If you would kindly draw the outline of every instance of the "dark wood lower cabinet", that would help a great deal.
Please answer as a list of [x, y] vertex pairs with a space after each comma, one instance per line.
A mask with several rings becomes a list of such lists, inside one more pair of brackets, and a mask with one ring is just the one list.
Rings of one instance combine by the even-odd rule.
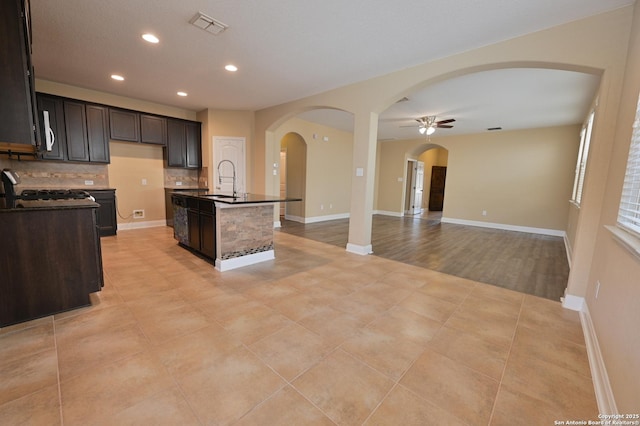
[[199, 217], [200, 223], [200, 252], [206, 256], [210, 258], [216, 258], [215, 233], [215, 216], [211, 214], [200, 213]]
[[188, 246], [199, 253], [214, 260], [216, 256], [216, 243], [215, 202], [208, 200], [201, 200], [195, 197], [191, 197], [185, 196], [187, 209]]
[[104, 189], [100, 190], [87, 190], [95, 199], [99, 206], [96, 212], [97, 222], [100, 236], [112, 236], [117, 234], [117, 223], [116, 208], [115, 189]]
[[0, 210], [0, 233], [2, 240], [0, 247], [0, 269], [2, 273], [0, 281], [0, 327], [62, 312], [90, 304], [90, 293], [100, 291], [103, 285], [103, 275], [100, 240], [96, 223], [96, 207], [57, 208]]

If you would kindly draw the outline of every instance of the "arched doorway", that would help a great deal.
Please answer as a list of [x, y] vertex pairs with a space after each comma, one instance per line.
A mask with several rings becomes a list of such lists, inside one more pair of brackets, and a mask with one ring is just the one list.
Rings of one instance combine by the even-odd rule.
[[304, 222], [305, 214], [306, 185], [307, 165], [307, 145], [302, 136], [295, 132], [291, 132], [284, 135], [280, 142], [280, 192], [281, 196], [288, 197], [302, 198], [303, 202], [289, 203], [282, 203], [280, 213], [280, 217], [299, 222]]

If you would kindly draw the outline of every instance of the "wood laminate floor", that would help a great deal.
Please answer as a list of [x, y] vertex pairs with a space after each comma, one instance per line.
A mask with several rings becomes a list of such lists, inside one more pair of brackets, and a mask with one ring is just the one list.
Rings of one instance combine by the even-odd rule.
[[[439, 215], [408, 216], [400, 218], [377, 215], [373, 216], [372, 243], [374, 255], [476, 281], [492, 284], [505, 288], [558, 301], [563, 295], [568, 279], [569, 269], [563, 239], [558, 237], [453, 224], [441, 223]], [[348, 218], [311, 224], [303, 224], [283, 219], [280, 231], [291, 234], [346, 248], [348, 237]]]

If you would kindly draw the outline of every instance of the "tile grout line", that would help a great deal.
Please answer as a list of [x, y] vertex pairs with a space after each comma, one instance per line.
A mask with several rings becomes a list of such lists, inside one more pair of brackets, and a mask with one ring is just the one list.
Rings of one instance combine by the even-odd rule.
[[488, 424], [490, 425], [493, 419], [495, 412], [499, 395], [502, 387], [503, 382], [507, 367], [508, 366], [515, 339], [518, 329], [521, 317], [525, 302], [525, 298], [523, 296], [521, 303], [517, 321], [514, 330], [513, 335], [509, 349], [500, 379], [498, 383], [498, 387], [493, 404]]
[[60, 370], [60, 360], [58, 350], [56, 325], [55, 318], [52, 314], [52, 324], [54, 341], [54, 345], [56, 356], [56, 370], [57, 382], [58, 396], [59, 408], [60, 422], [61, 426], [64, 426], [63, 405], [61, 389]]

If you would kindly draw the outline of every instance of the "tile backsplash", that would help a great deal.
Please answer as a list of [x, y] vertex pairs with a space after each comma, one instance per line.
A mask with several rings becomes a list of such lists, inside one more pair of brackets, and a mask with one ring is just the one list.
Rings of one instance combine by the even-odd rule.
[[[165, 187], [170, 188], [178, 188], [182, 187], [187, 188], [197, 188], [206, 186], [206, 168], [204, 173], [199, 170], [172, 168], [164, 168], [164, 179]], [[179, 186], [178, 182], [182, 183]]]
[[[104, 189], [109, 187], [108, 172], [108, 166], [105, 164], [85, 164], [39, 161], [20, 161], [0, 158], [0, 169], [8, 168], [17, 172], [22, 182], [16, 186], [16, 191], [24, 189], [53, 189], [86, 188]], [[94, 183], [92, 185], [88, 184], [90, 182]]]
[[[63, 162], [40, 161], [34, 160], [21, 161], [4, 158], [0, 158], [0, 170], [7, 168], [16, 171], [20, 177], [21, 183], [15, 187], [18, 193], [24, 189], [56, 189], [85, 188], [104, 189], [109, 187], [108, 164], [83, 164]], [[196, 170], [173, 168], [164, 168], [164, 186], [170, 188], [198, 188], [207, 187], [207, 169]], [[3, 190], [0, 184], [0, 193]], [[181, 185], [176, 184], [181, 181]]]

